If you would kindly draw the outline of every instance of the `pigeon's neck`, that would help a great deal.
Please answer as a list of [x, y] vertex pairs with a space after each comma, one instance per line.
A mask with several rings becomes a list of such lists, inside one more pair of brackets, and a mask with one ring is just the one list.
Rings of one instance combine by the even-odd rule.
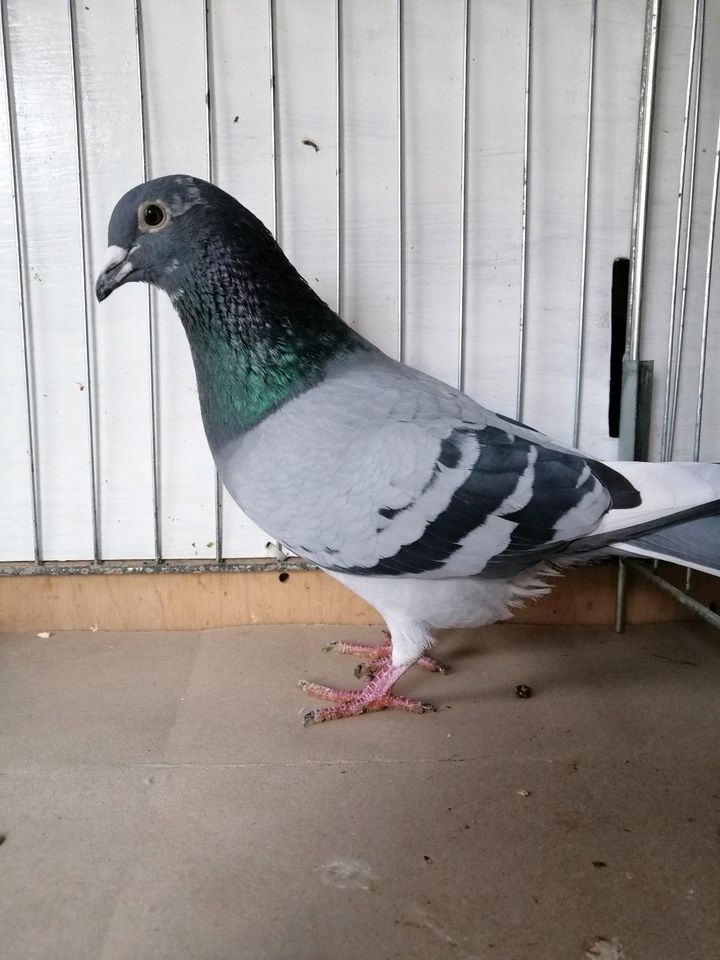
[[307, 285], [286, 261], [266, 276], [246, 273], [221, 250], [204, 258], [204, 269], [184, 278], [170, 294], [187, 334], [193, 358], [204, 425], [211, 448], [216, 452], [229, 440], [249, 430], [288, 401], [323, 380], [330, 365], [347, 360], [358, 351], [371, 347], [350, 329]]

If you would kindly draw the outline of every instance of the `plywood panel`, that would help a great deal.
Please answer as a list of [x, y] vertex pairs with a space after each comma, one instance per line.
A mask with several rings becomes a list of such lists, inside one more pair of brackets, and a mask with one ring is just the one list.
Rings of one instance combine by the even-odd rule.
[[[276, 570], [267, 572], [1, 577], [0, 582], [0, 631], [88, 629], [114, 630], [199, 629], [258, 623], [304, 623], [381, 624], [376, 612], [343, 586], [320, 571], [289, 571], [285, 576]], [[519, 610], [513, 619], [526, 623], [549, 624], [608, 624], [614, 622], [615, 568], [610, 564], [575, 570], [558, 580], [553, 593]], [[669, 622], [692, 618], [687, 611], [662, 593], [630, 575], [627, 610], [628, 622]], [[694, 582], [695, 595], [707, 601], [718, 598], [718, 580], [699, 576]]]

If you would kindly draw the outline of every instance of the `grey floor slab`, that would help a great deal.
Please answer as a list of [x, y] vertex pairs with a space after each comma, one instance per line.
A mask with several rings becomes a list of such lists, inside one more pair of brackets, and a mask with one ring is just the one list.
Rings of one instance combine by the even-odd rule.
[[[376, 633], [355, 628], [259, 627], [199, 634], [75, 635], [0, 638], [0, 872], [0, 957], [100, 960], [291, 960], [425, 958], [528, 960], [711, 960], [720, 955], [720, 640], [700, 625], [632, 629], [621, 639], [606, 630], [504, 625], [479, 634], [453, 633], [444, 638], [436, 652], [454, 668], [446, 677], [416, 671], [404, 681], [405, 690], [436, 702], [439, 712], [419, 717], [387, 712], [305, 729], [299, 719], [309, 702], [294, 684], [301, 676], [349, 686], [355, 660], [321, 653], [321, 645], [334, 638], [376, 639]], [[535, 696], [523, 702], [512, 694], [516, 683], [531, 684]]]
[[59, 633], [49, 637], [0, 635], [0, 768], [15, 764], [38, 763], [123, 761], [160, 758], [175, 722], [201, 642], [201, 634], [97, 634]]

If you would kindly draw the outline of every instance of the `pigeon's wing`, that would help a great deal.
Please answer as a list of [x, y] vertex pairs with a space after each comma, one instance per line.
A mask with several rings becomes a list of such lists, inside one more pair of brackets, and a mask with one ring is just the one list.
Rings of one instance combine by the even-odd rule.
[[[419, 577], [510, 576], [593, 531], [613, 501], [600, 465], [551, 443], [533, 430], [496, 417], [450, 387], [402, 366], [388, 364], [345, 370], [287, 404], [248, 435], [219, 464], [224, 481], [243, 508], [261, 526], [300, 554], [328, 569], [362, 575], [413, 575]], [[619, 487], [624, 479], [615, 473]]]

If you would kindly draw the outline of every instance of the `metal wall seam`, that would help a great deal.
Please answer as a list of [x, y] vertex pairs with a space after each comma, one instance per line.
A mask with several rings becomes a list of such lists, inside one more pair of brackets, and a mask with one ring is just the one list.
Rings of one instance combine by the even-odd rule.
[[98, 486], [96, 444], [96, 422], [94, 404], [94, 378], [93, 373], [94, 331], [92, 326], [88, 288], [87, 247], [86, 224], [88, 217], [85, 195], [85, 169], [82, 144], [82, 123], [81, 100], [76, 53], [77, 27], [73, 0], [67, 0], [67, 6], [71, 59], [71, 77], [73, 89], [73, 117], [79, 220], [81, 274], [83, 293], [83, 324], [86, 385], [87, 416], [90, 468], [93, 545], [93, 557], [95, 564], [101, 561], [98, 501]]
[[654, 95], [657, 69], [657, 55], [660, 9], [660, 0], [648, 0], [646, 10], [646, 20], [644, 40], [638, 122], [638, 146], [636, 159], [633, 201], [633, 215], [631, 239], [626, 358], [636, 362], [639, 357], [640, 325], [646, 229]]
[[461, 124], [460, 209], [459, 278], [459, 321], [457, 375], [458, 388], [464, 391], [465, 381], [465, 360], [467, 311], [466, 294], [466, 244], [467, 222], [467, 197], [466, 192], [468, 125], [469, 41], [470, 21], [469, 0], [464, 0], [463, 19], [462, 80]]
[[[160, 524], [160, 467], [158, 453], [159, 442], [157, 382], [156, 331], [153, 291], [148, 284], [147, 293], [148, 341], [149, 357], [148, 361], [151, 416], [151, 457], [153, 500], [153, 519], [154, 549], [155, 561], [159, 563], [162, 559], [162, 542]], [[141, 159], [143, 180], [147, 181], [149, 172], [147, 143], [147, 132], [145, 100], [144, 42], [141, 0], [134, 0], [134, 24], [141, 138]]]
[[667, 362], [661, 438], [661, 460], [669, 459], [670, 414], [673, 386], [673, 366], [672, 362], [676, 336], [676, 312], [678, 281], [680, 266], [680, 256], [682, 217], [684, 204], [689, 125], [693, 85], [692, 81], [696, 63], [696, 46], [698, 19], [700, 0], [694, 0], [691, 31], [687, 81], [682, 132], [682, 140], [676, 212], [675, 235], [673, 257], [673, 270], [670, 301], [670, 315], [668, 331]]
[[20, 312], [26, 421], [28, 444], [28, 464], [31, 489], [31, 505], [33, 532], [33, 551], [35, 564], [43, 564], [42, 536], [37, 464], [37, 432], [35, 418], [34, 391], [31, 356], [31, 333], [25, 252], [26, 247], [23, 218], [20, 199], [21, 174], [18, 153], [15, 103], [10, 61], [10, 46], [6, 4], [0, 1], [0, 28], [2, 35], [5, 95], [11, 163], [11, 174], [13, 197], [13, 220], [16, 258], [19, 308]]
[[526, 293], [527, 271], [527, 231], [529, 154], [530, 142], [530, 98], [532, 55], [532, 0], [526, 0], [526, 38], [524, 96], [523, 147], [522, 188], [521, 247], [520, 255], [521, 259], [519, 301], [519, 312], [516, 401], [516, 418], [522, 420], [523, 413], [525, 346]]
[[672, 358], [671, 393], [668, 415], [667, 434], [663, 430], [663, 444], [662, 459], [672, 459], [679, 391], [680, 370], [684, 340], [690, 252], [694, 206], [694, 191], [698, 138], [699, 113], [703, 56], [705, 19], [704, 17], [705, 1], [701, 0], [697, 28], [697, 44], [695, 51], [697, 62], [693, 95], [693, 128], [690, 159], [685, 243], [679, 315], [677, 326], [677, 340]]
[[587, 276], [587, 259], [589, 220], [590, 179], [594, 81], [596, 17], [597, 0], [590, 0], [590, 26], [587, 107], [585, 160], [585, 176], [583, 205], [580, 291], [578, 313], [578, 329], [576, 355], [576, 368], [572, 444], [577, 447], [579, 443], [581, 391], [582, 387], [582, 369], [584, 354], [585, 314], [585, 296]]
[[[213, 120], [212, 71], [212, 46], [210, 0], [203, 0], [204, 77], [205, 81], [206, 129], [206, 156], [207, 178], [210, 183], [214, 183], [214, 148], [212, 124]], [[223, 520], [224, 512], [224, 489], [216, 468], [214, 474], [215, 551], [217, 563], [223, 562], [224, 524]]]
[[404, 87], [403, 38], [403, 0], [397, 0], [397, 193], [397, 285], [398, 309], [397, 354], [400, 361], [405, 360], [405, 320], [404, 297], [404, 264], [403, 260], [404, 242], [404, 157], [403, 134], [404, 124], [403, 109]]
[[343, 125], [344, 121], [343, 106], [343, 91], [342, 0], [336, 0], [335, 17], [335, 69], [336, 119], [336, 276], [336, 308], [338, 315], [342, 317], [343, 307], [343, 152]]
[[718, 192], [720, 172], [720, 114], [719, 116], [714, 165], [712, 193], [708, 235], [701, 334], [700, 360], [698, 382], [693, 451], [693, 460], [699, 460], [707, 353], [707, 344], [709, 324], [709, 311], [711, 292], [713, 259], [718, 200]]

